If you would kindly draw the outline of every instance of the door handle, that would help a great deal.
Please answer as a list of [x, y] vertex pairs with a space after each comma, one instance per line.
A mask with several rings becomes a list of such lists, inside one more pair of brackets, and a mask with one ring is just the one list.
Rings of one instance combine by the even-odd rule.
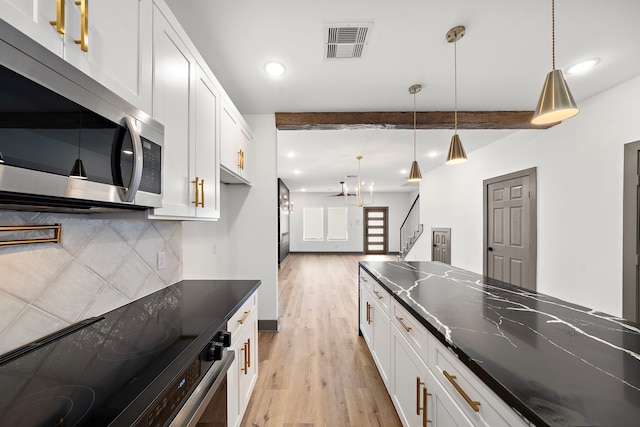
[[488, 251], [493, 251], [494, 250], [493, 247], [488, 247]]

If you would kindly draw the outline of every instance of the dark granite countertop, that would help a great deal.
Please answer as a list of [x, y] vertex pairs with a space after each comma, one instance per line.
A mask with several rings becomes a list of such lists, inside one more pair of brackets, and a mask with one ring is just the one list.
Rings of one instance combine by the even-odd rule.
[[640, 426], [640, 325], [568, 302], [491, 279], [484, 276], [437, 262], [360, 262], [360, 266], [366, 270], [443, 343], [452, 349], [468, 367], [504, 400], [537, 426]]
[[185, 280], [172, 285], [102, 315], [83, 322], [0, 356], [0, 425], [44, 426], [49, 425], [99, 426], [108, 425], [131, 425], [153, 401], [200, 353], [216, 332], [224, 329], [228, 320], [260, 286], [260, 280]]

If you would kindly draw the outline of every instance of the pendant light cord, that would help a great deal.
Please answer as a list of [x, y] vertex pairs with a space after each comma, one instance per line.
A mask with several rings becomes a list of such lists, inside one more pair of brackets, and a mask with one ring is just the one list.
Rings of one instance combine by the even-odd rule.
[[457, 40], [454, 44], [454, 133], [457, 134], [458, 115], [457, 98]]
[[416, 94], [414, 91], [413, 95], [414, 101], [414, 118], [413, 116], [414, 122], [414, 161], [416, 161]]
[[555, 0], [552, 0], [552, 69], [554, 70], [556, 69], [555, 62]]

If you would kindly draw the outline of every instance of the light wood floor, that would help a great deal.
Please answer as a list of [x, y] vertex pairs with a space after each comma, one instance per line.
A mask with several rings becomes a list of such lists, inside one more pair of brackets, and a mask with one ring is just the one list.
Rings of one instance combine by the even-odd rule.
[[362, 260], [395, 260], [396, 256], [371, 256], [290, 254], [279, 272], [279, 310], [281, 329], [279, 333], [259, 333], [259, 377], [241, 426], [315, 427], [320, 426], [335, 427], [360, 426], [401, 427], [400, 422], [374, 362], [362, 337], [358, 333], [358, 318], [357, 261]]

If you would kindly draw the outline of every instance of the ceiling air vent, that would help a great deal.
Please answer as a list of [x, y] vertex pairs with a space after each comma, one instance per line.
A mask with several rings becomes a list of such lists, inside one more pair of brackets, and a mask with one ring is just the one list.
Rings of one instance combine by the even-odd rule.
[[329, 24], [325, 25], [325, 59], [351, 59], [363, 57], [368, 43], [367, 38], [371, 31], [373, 24], [369, 23], [359, 24]]

